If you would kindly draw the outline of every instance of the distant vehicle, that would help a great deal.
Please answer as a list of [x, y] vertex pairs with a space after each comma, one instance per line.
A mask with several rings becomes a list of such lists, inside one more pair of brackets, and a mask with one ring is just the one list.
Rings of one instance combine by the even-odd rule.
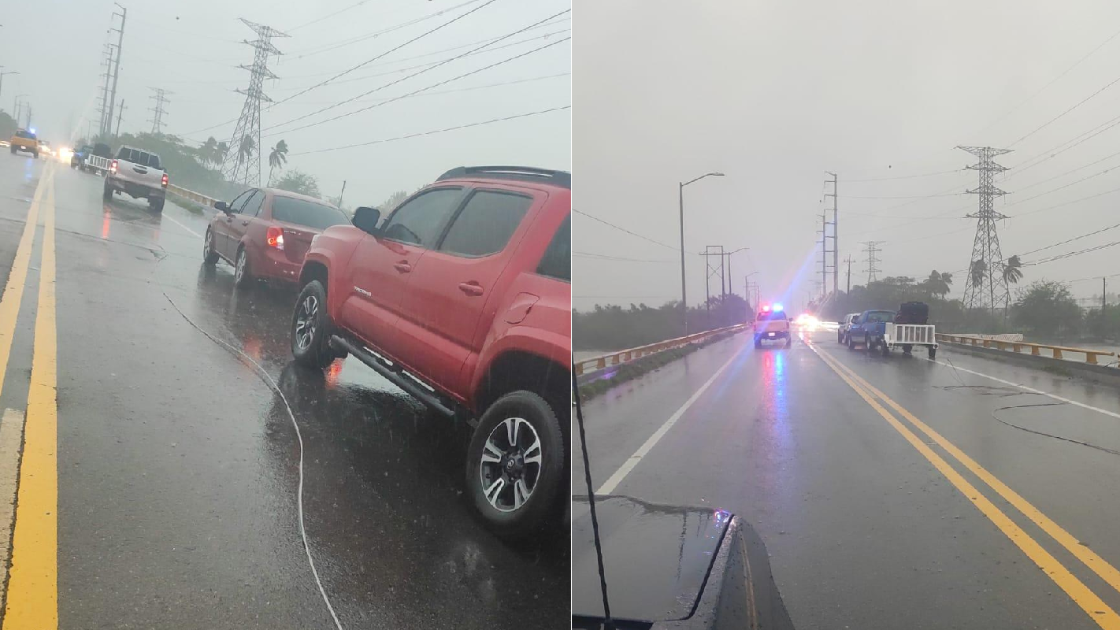
[[847, 343], [847, 337], [853, 322], [859, 315], [859, 313], [849, 313], [842, 318], [837, 329], [837, 342], [843, 345]]
[[34, 130], [18, 129], [12, 137], [10, 141], [10, 151], [13, 155], [20, 151], [32, 153], [35, 158], [39, 158], [39, 144]]
[[220, 200], [215, 207], [219, 212], [214, 215], [204, 237], [203, 259], [207, 265], [214, 265], [220, 257], [235, 266], [235, 285], [242, 289], [257, 279], [274, 279], [293, 283], [298, 281], [306, 252], [314, 237], [328, 227], [351, 224], [347, 215], [337, 208], [317, 199], [282, 190], [266, 189], [248, 189], [228, 204]]
[[755, 348], [761, 348], [764, 341], [777, 341], [784, 340], [787, 348], [793, 344], [790, 332], [790, 323], [781, 303], [772, 305], [764, 305], [757, 315], [753, 327], [754, 342]]
[[82, 162], [92, 151], [93, 147], [89, 145], [83, 145], [83, 146], [73, 151], [70, 158], [70, 165], [72, 169], [76, 168], [80, 168], [84, 169]]
[[797, 317], [794, 321], [796, 327], [806, 331], [814, 331], [820, 326], [820, 320], [815, 316], [807, 312], [799, 315]]
[[103, 198], [107, 201], [111, 200], [114, 193], [126, 193], [135, 198], [142, 198], [147, 200], [151, 209], [161, 213], [165, 202], [166, 187], [170, 184], [168, 174], [163, 171], [160, 155], [129, 146], [123, 146], [118, 150], [117, 157], [110, 162], [103, 189]]
[[48, 156], [53, 156], [53, 152], [49, 142], [45, 140], [38, 140], [39, 146], [39, 152], [44, 153]]
[[292, 319], [292, 350], [297, 362], [321, 370], [340, 356], [352, 355], [442, 416], [464, 420], [478, 418], [465, 459], [466, 492], [470, 502], [495, 532], [521, 538], [558, 523], [570, 502], [569, 481], [571, 378], [571, 174], [530, 167], [457, 167], [404, 201], [381, 223], [378, 209], [359, 207], [352, 224], [327, 228], [310, 246], [299, 279], [302, 286]]
[[895, 312], [890, 310], [867, 310], [860, 314], [851, 324], [847, 336], [847, 344], [849, 349], [853, 349], [862, 344], [869, 352], [874, 350], [877, 340], [882, 338], [886, 330], [885, 324], [894, 322]]

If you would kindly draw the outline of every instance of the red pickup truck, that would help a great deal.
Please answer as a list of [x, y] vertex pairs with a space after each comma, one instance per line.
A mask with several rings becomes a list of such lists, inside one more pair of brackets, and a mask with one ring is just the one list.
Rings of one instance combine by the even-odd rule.
[[521, 537], [557, 522], [570, 499], [569, 484], [571, 361], [571, 182], [570, 173], [522, 167], [456, 167], [403, 202], [382, 222], [379, 209], [358, 207], [351, 225], [331, 226], [313, 239], [300, 272], [301, 290], [292, 320], [292, 351], [298, 363], [322, 369], [341, 356], [352, 355], [440, 414], [469, 422], [475, 427], [466, 458], [466, 484], [469, 498], [483, 518], [500, 534]]

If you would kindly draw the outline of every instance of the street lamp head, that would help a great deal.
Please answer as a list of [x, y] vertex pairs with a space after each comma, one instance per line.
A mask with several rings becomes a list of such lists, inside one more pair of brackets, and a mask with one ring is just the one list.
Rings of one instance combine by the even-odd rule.
[[712, 172], [707, 174], [707, 176], [714, 176], [721, 177], [725, 176], [725, 174], [721, 172]]

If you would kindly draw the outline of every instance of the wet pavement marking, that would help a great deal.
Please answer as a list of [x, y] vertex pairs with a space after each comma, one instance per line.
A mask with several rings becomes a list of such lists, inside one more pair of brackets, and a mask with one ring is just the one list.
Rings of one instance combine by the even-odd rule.
[[[944, 437], [857, 374], [849, 367], [828, 355], [832, 360], [873, 395], [884, 402], [907, 420], [920, 431], [944, 449], [953, 457], [1060, 544], [1112, 587], [1120, 593], [1120, 571], [1014, 491]], [[820, 354], [826, 354], [821, 349]]]
[[742, 349], [734, 352], [731, 358], [724, 364], [655, 432], [639, 447], [635, 453], [631, 456], [595, 491], [596, 495], [610, 494], [684, 414], [738, 357]]
[[17, 319], [21, 304], [23, 291], [30, 263], [34, 239], [37, 228], [41, 199], [48, 183], [50, 175], [45, 174], [41, 177], [28, 212], [25, 224], [9, 274], [6, 286], [0, 300], [0, 391], [2, 391]]
[[165, 218], [169, 220], [196, 237], [201, 238], [201, 234], [200, 234], [181, 222], [168, 215], [164, 215], [164, 219]]
[[1058, 401], [1076, 406], [1116, 418], [1120, 419], [1120, 413], [1114, 412], [1096, 407], [1021, 384], [1016, 383], [941, 361], [936, 360], [924, 359], [951, 369], [964, 372], [985, 378], [1032, 393], [1046, 396]]
[[9, 566], [11, 547], [10, 547], [15, 508], [20, 451], [22, 446], [24, 423], [24, 412], [6, 408], [0, 421], [0, 562], [3, 566], [0, 575], [0, 583], [6, 578]]
[[57, 545], [58, 474], [57, 469], [57, 340], [55, 302], [55, 280], [54, 195], [53, 182], [48, 181], [43, 211], [44, 224], [31, 375], [24, 432], [24, 445], [19, 474], [18, 496], [3, 630], [56, 630], [58, 626], [57, 583], [58, 566]]
[[[811, 346], [826, 364], [917, 450], [951, 483], [971, 502], [1005, 535], [1016, 545], [1099, 626], [1107, 630], [1120, 630], [1120, 616], [1003, 512], [903, 423], [883, 407], [872, 394], [854, 379], [862, 380], [826, 352]], [[889, 400], [885, 395], [881, 397], [885, 402]]]

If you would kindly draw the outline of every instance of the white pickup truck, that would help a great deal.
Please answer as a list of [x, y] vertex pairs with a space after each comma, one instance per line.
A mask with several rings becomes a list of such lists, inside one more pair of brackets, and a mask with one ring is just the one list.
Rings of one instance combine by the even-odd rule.
[[783, 341], [786, 348], [790, 347], [792, 343], [789, 320], [782, 306], [776, 304], [763, 306], [757, 314], [753, 327], [754, 344], [756, 348], [761, 348], [763, 341]]
[[129, 146], [120, 146], [116, 158], [110, 161], [104, 184], [103, 197], [106, 201], [111, 200], [114, 193], [126, 193], [135, 198], [147, 199], [150, 208], [156, 212], [161, 212], [164, 206], [166, 191], [169, 181], [167, 173], [162, 170], [160, 155]]

